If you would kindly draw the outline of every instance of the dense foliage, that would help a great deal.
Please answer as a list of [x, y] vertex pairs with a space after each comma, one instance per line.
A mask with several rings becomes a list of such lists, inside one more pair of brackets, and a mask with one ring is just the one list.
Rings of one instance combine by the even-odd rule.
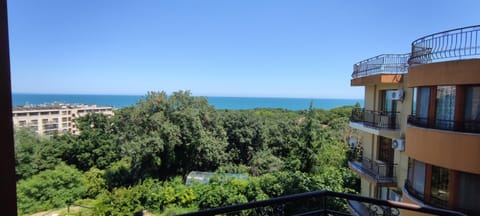
[[[46, 138], [37, 136], [34, 132], [23, 129], [16, 130], [15, 139], [19, 211], [22, 214], [80, 204], [92, 207], [82, 215], [124, 215], [141, 214], [142, 210], [164, 215], [270, 198], [290, 194], [324, 189], [345, 192], [354, 192], [358, 187], [358, 181], [346, 167], [347, 146], [345, 141], [351, 135], [346, 126], [352, 107], [341, 107], [330, 110], [314, 109], [312, 105], [309, 110], [295, 111], [276, 109], [230, 110], [215, 110], [203, 97], [192, 97], [189, 92], [180, 91], [168, 96], [164, 92], [147, 94], [137, 105], [116, 110], [114, 117], [92, 114], [78, 119], [77, 124], [82, 134], [76, 136], [67, 134]], [[208, 184], [197, 184], [186, 186], [183, 179], [190, 171], [201, 171], [241, 173], [251, 176], [245, 180], [225, 178], [220, 174]]]

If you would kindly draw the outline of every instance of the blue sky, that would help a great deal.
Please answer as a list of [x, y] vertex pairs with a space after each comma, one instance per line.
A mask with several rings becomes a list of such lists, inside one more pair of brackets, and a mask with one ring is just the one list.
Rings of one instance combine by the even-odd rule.
[[215, 96], [297, 97], [304, 98], [363, 98], [363, 87], [350, 87], [350, 77], [354, 63], [383, 53], [407, 53], [410, 49], [410, 43], [421, 36], [454, 28], [480, 24], [480, 0], [462, 1], [431, 0], [423, 1], [362, 1], [328, 0], [321, 1], [297, 0], [288, 1], [276, 0], [193, 0], [189, 1], [175, 0], [169, 1], [151, 0], [147, 1], [113, 0], [16, 0], [8, 1], [12, 76], [12, 91], [20, 93], [105, 94], [127, 94], [142, 95], [149, 91], [162, 91], [191, 90], [194, 95]]

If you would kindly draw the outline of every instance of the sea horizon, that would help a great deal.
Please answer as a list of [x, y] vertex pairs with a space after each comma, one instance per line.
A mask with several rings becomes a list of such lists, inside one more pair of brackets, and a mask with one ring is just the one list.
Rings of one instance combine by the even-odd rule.
[[[352, 106], [359, 102], [363, 107], [364, 99], [332, 98], [314, 98], [280, 97], [245, 96], [203, 96], [191, 95], [194, 97], [203, 97], [207, 98], [208, 102], [217, 109], [230, 109], [234, 110], [264, 108], [276, 108], [292, 110], [304, 110], [309, 108], [311, 101], [315, 108], [328, 109], [343, 106]], [[136, 105], [139, 100], [143, 99], [146, 95], [110, 94], [65, 94], [57, 93], [53, 94], [35, 93], [12, 93], [12, 106], [39, 105], [53, 103], [78, 104], [83, 104], [103, 106], [111, 106], [115, 108], [121, 108]]]

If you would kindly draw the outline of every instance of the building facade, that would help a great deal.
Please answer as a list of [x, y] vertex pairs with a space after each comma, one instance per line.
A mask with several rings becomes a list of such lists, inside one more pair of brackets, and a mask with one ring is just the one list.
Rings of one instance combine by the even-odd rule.
[[[412, 43], [412, 53], [405, 55], [381, 55], [355, 64], [350, 86], [365, 86], [365, 109], [352, 111], [350, 126], [358, 130], [358, 136], [353, 143], [361, 148], [360, 157], [350, 160], [349, 167], [361, 176], [361, 195], [382, 199], [400, 201], [425, 206], [455, 210], [474, 215], [480, 215], [480, 208], [477, 197], [480, 195], [480, 41], [480, 25], [446, 31], [422, 37]], [[414, 215], [413, 212], [404, 211], [401, 215]]]
[[23, 127], [30, 128], [41, 135], [52, 135], [56, 133], [70, 133], [78, 135], [79, 131], [76, 124], [75, 119], [90, 113], [97, 113], [109, 116], [114, 116], [113, 107], [90, 105], [82, 105], [60, 104], [53, 103], [53, 104], [38, 106], [22, 106], [13, 108], [13, 122], [15, 127]]

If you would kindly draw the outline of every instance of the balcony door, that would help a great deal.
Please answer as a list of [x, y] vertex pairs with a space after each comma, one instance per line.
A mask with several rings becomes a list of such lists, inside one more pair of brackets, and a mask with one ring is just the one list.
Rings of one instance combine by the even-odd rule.
[[398, 111], [397, 110], [397, 104], [395, 100], [393, 100], [393, 95], [396, 90], [385, 90], [380, 94], [382, 94], [381, 105], [381, 111], [387, 112], [389, 113]]
[[384, 167], [382, 170], [386, 176], [391, 177], [393, 176], [393, 171], [394, 155], [394, 151], [392, 147], [392, 139], [380, 136], [379, 138], [378, 147], [378, 155], [377, 160], [378, 160], [384, 163]]
[[381, 104], [380, 111], [382, 111], [382, 115], [386, 117], [387, 119], [389, 128], [396, 128], [396, 120], [397, 104], [395, 100], [393, 100], [393, 95], [396, 90], [385, 90], [381, 91]]

